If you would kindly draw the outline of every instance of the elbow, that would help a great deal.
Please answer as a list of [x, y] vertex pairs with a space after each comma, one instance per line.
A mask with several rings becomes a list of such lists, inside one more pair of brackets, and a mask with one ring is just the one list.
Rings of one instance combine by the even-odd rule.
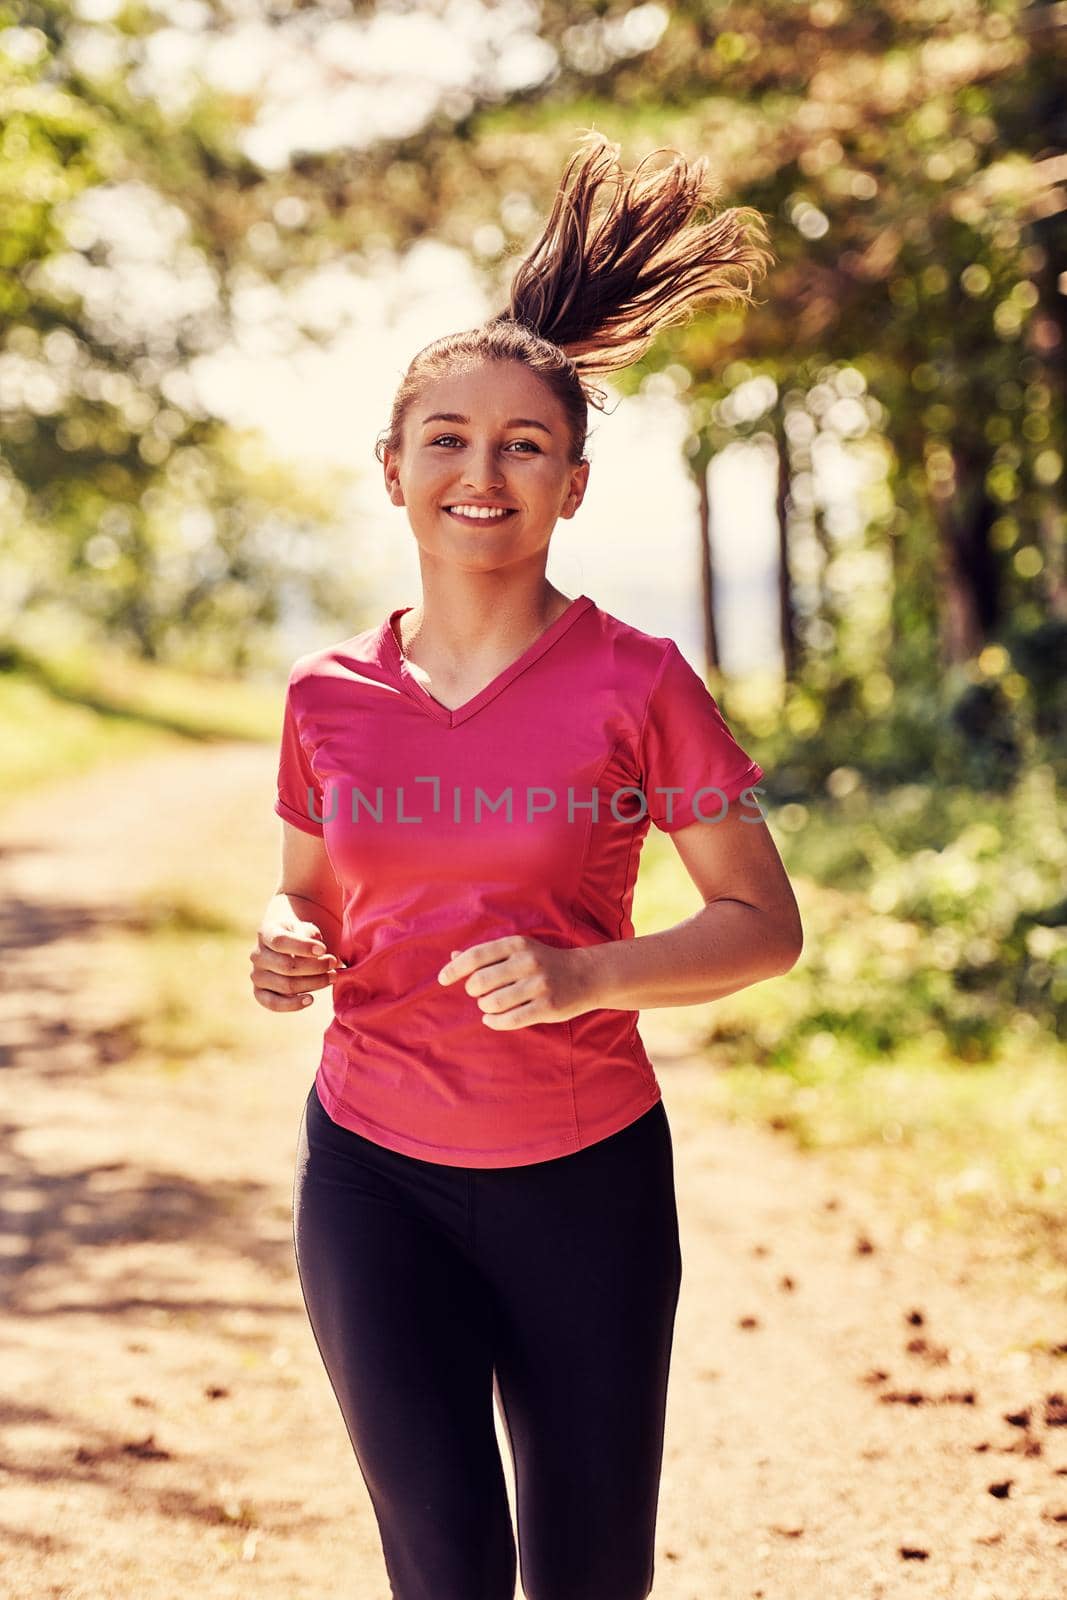
[[797, 942], [786, 948], [782, 961], [777, 970], [777, 975], [783, 975], [789, 972], [798, 962], [803, 949], [803, 942], [802, 938]]
[[794, 905], [792, 914], [788, 916], [783, 927], [780, 922], [776, 928], [776, 962], [773, 976], [783, 976], [795, 967], [803, 951], [804, 941], [804, 934], [798, 911]]
[[783, 963], [780, 969], [780, 975], [792, 970], [796, 965], [803, 951], [804, 943], [803, 929], [798, 916], [788, 938], [783, 944]]

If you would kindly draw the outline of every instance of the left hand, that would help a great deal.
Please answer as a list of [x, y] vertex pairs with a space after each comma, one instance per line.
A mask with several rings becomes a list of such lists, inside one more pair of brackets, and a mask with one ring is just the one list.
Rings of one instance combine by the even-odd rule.
[[591, 952], [583, 947], [557, 948], [525, 935], [509, 935], [452, 952], [450, 960], [438, 975], [442, 985], [465, 980], [466, 992], [476, 998], [483, 1013], [482, 1022], [497, 1031], [508, 1031], [539, 1023], [566, 1021], [593, 1008]]

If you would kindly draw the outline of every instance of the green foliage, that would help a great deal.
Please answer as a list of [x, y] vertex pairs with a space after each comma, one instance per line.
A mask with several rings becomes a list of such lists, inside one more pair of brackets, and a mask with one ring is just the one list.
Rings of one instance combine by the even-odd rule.
[[[782, 460], [797, 658], [788, 676], [842, 725], [887, 707], [871, 678], [885, 666], [899, 699], [875, 733], [875, 763], [892, 779], [918, 726], [936, 749], [954, 741], [1007, 781], [1019, 765], [1011, 696], [988, 684], [959, 686], [958, 703], [933, 719], [908, 699], [938, 688], [944, 663], [969, 661], [984, 643], [1064, 617], [1062, 480], [1064, 400], [1053, 370], [1064, 339], [1055, 264], [1063, 256], [1063, 212], [1053, 204], [1056, 90], [1063, 40], [1051, 8], [1010, 3], [981, 17], [955, 3], [918, 13], [894, 0], [803, 15], [782, 0], [741, 11], [685, 0], [669, 9], [600, 7], [584, 17], [554, 0], [538, 9], [546, 73], [524, 88], [503, 92], [487, 75], [442, 102], [413, 134], [295, 156], [287, 170], [264, 172], [241, 149], [259, 106], [207, 87], [157, 103], [135, 81], [165, 14], [132, 6], [98, 22], [65, 0], [8, 1], [0, 15], [21, 25], [0, 57], [6, 303], [0, 298], [0, 530], [10, 547], [7, 598], [0, 631], [28, 610], [64, 603], [151, 657], [187, 661], [200, 642], [235, 666], [254, 658], [276, 623], [271, 594], [287, 585], [327, 618], [346, 600], [319, 570], [278, 556], [291, 528], [323, 526], [324, 508], [291, 507], [281, 480], [269, 506], [226, 471], [226, 431], [199, 411], [183, 378], [190, 358], [226, 339], [234, 290], [284, 280], [339, 257], [372, 259], [429, 235], [472, 252], [495, 299], [503, 299], [517, 255], [531, 243], [580, 128], [594, 126], [621, 142], [627, 161], [664, 146], [707, 157], [723, 203], [752, 205], [767, 217], [778, 262], [750, 312], [713, 304], [663, 337], [617, 384], [628, 391], [668, 371], [691, 409], [694, 439], [715, 452], [734, 440], [772, 441]], [[146, 328], [121, 301], [100, 312], [100, 289], [122, 266], [86, 198], [143, 214], [169, 248], [173, 303]], [[885, 461], [866, 497], [866, 534], [839, 538], [811, 494], [815, 444]], [[200, 464], [197, 510], [228, 514], [189, 552], [171, 488], [189, 458]], [[277, 5], [264, 15], [298, 47], [318, 8]], [[762, 408], [734, 402], [754, 381], [770, 396]], [[111, 71], [87, 67], [86, 41], [112, 60]], [[169, 522], [152, 509], [152, 493], [164, 478]], [[228, 7], [217, 6], [217, 31], [239, 26]], [[375, 6], [357, 4], [351, 22], [374, 18]]]
[[163, 19], [134, 9], [96, 31], [118, 62], [110, 78], [82, 75], [79, 50], [96, 26], [59, 0], [30, 0], [0, 37], [0, 487], [0, 636], [31, 645], [42, 628], [66, 626], [83, 640], [108, 638], [140, 656], [200, 670], [236, 670], [273, 661], [280, 606], [286, 599], [340, 619], [351, 611], [335, 579], [340, 541], [333, 474], [300, 475], [266, 461], [255, 440], [206, 415], [188, 375], [190, 360], [225, 342], [232, 278], [242, 270], [253, 212], [241, 195], [248, 164], [228, 144], [222, 107], [202, 93], [184, 123], [129, 87], [140, 46]]
[[804, 907], [805, 950], [788, 980], [788, 1014], [757, 1049], [762, 1063], [793, 1070], [815, 1038], [833, 1042], [833, 1052], [858, 1062], [894, 1054], [920, 1043], [929, 1061], [977, 1062], [990, 1059], [1012, 1037], [1021, 1013], [1038, 1033], [1063, 1041], [1067, 1031], [1067, 807], [1048, 765], [1030, 767], [1005, 794], [977, 793], [968, 787], [913, 783], [879, 794], [859, 780], [813, 806], [793, 802], [771, 816], [783, 836], [789, 872], [815, 885]]
[[[1067, 628], [1063, 504], [1062, 300], [1057, 277], [1066, 215], [1055, 203], [1056, 94], [1064, 34], [1050, 8], [1010, 2], [979, 18], [961, 3], [916, 12], [895, 0], [802, 13], [780, 0], [747, 11], [684, 0], [668, 9], [599, 7], [583, 17], [555, 0], [540, 7], [536, 31], [556, 65], [527, 87], [503, 92], [486, 76], [443, 100], [413, 134], [295, 156], [287, 169], [265, 172], [241, 149], [257, 100], [198, 86], [186, 100], [146, 96], [136, 82], [165, 14], [135, 5], [97, 22], [66, 0], [7, 0], [0, 17], [18, 24], [0, 55], [0, 199], [5, 209], [0, 300], [0, 633], [28, 640], [27, 620], [53, 617], [179, 667], [237, 671], [268, 661], [280, 614], [290, 600], [319, 618], [351, 618], [353, 598], [336, 579], [344, 534], [331, 521], [337, 485], [314, 489], [249, 457], [249, 444], [203, 413], [187, 380], [190, 361], [228, 338], [234, 295], [342, 258], [371, 261], [429, 235], [470, 252], [497, 302], [538, 229], [579, 130], [594, 126], [621, 143], [628, 164], [661, 147], [706, 157], [723, 206], [752, 205], [767, 217], [778, 261], [749, 311], [711, 303], [613, 380], [626, 393], [669, 380], [690, 412], [692, 452], [704, 458], [739, 440], [777, 454], [787, 547], [785, 618], [796, 651], [775, 723], [757, 728], [784, 794], [802, 795], [851, 764], [882, 785], [923, 779], [1005, 789], [1063, 725], [1064, 687], [1050, 666]], [[171, 288], [148, 325], [122, 293], [124, 262], [105, 222], [116, 215], [166, 242], [154, 263]], [[816, 456], [838, 450], [862, 475], [861, 527], [839, 528], [818, 495]], [[267, 7], [268, 26], [301, 36], [320, 8]], [[86, 68], [86, 40], [114, 61], [109, 73]], [[239, 24], [221, 3], [214, 19], [220, 33]]]
[[944, 670], [932, 685], [921, 675], [890, 677], [880, 665], [840, 678], [812, 673], [765, 702], [743, 720], [766, 771], [774, 773], [774, 793], [778, 801], [803, 800], [849, 780], [848, 773], [877, 789], [913, 783], [946, 787], [970, 785], [980, 792], [1008, 792], [1034, 763], [1047, 763], [1061, 783], [1067, 774], [1067, 691], [1056, 663], [1067, 640], [1067, 626], [1049, 618], [1030, 631], [1021, 625], [1004, 632], [1004, 643], [991, 643], [972, 661]]
[[[713, 306], [667, 334], [617, 384], [629, 393], [654, 373], [669, 373], [690, 410], [694, 444], [721, 449], [737, 439], [772, 442], [780, 458], [793, 587], [789, 620], [798, 648], [792, 683], [834, 718], [845, 703], [849, 738], [865, 714], [885, 709], [882, 689], [872, 706], [865, 693], [876, 671], [888, 671], [899, 701], [875, 732], [873, 759], [887, 779], [907, 774], [910, 729], [921, 728], [924, 755], [951, 749], [978, 781], [1010, 781], [1022, 754], [1014, 729], [1016, 699], [991, 685], [957, 685], [956, 702], [925, 711], [916, 701], [940, 692], [944, 667], [971, 661], [984, 645], [1067, 618], [1062, 480], [1066, 430], [1060, 366], [1066, 329], [1057, 274], [1066, 243], [1067, 216], [1052, 193], [1054, 166], [1042, 157], [1062, 143], [1057, 108], [1065, 38], [1053, 8], [1010, 3], [978, 19], [969, 6], [951, 4], [920, 13], [899, 4], [839, 5], [817, 17], [778, 3], [739, 13], [682, 0], [651, 47], [631, 53], [622, 19], [610, 11], [575, 24], [563, 6], [544, 9], [541, 34], [559, 50], [560, 67], [541, 96], [481, 113], [471, 180], [487, 189], [483, 215], [496, 211], [492, 185], [522, 147], [530, 175], [520, 187], [542, 212], [579, 126], [593, 125], [620, 142], [631, 160], [663, 145], [706, 157], [726, 204], [752, 204], [767, 217], [778, 263], [746, 316]], [[884, 460], [867, 496], [867, 538], [836, 535], [814, 492], [815, 445], [828, 454], [837, 444], [859, 464]], [[504, 285], [515, 245], [487, 267]], [[734, 400], [758, 381], [766, 403]], [[1027, 678], [1032, 660], [1014, 652], [1017, 672]], [[1037, 732], [1052, 731], [1035, 705]]]
[[[1067, 1087], [1064, 1044], [1067, 1001], [1067, 802], [1048, 761], [1036, 760], [1005, 792], [920, 781], [888, 787], [869, 784], [856, 772], [837, 771], [823, 793], [768, 806], [769, 822], [799, 900], [806, 938], [802, 956], [788, 974], [680, 1015], [687, 1045], [706, 1049], [708, 1109], [716, 1114], [784, 1129], [799, 1145], [841, 1157], [843, 1177], [859, 1168], [903, 1217], [927, 1227], [973, 1231], [1006, 1258], [1014, 1255], [1064, 1287], [1063, 1197], [1066, 1185]], [[634, 910], [638, 934], [663, 928], [698, 909], [700, 902], [664, 838], [648, 840]]]

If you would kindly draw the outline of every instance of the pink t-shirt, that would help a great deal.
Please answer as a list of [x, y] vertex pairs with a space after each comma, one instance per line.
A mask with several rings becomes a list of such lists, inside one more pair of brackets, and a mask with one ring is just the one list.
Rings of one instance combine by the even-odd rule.
[[[479, 1168], [523, 1165], [573, 1153], [626, 1127], [660, 1099], [660, 1087], [638, 1031], [638, 1011], [594, 1009], [572, 1019], [499, 1032], [488, 1026], [462, 979], [442, 986], [436, 976], [453, 951], [516, 932], [566, 949], [634, 937], [630, 911], [641, 848], [651, 822], [668, 833], [699, 819], [709, 822], [765, 774], [735, 742], [709, 690], [670, 638], [651, 636], [605, 612], [584, 593], [482, 690], [455, 710], [444, 707], [413, 676], [392, 627], [409, 607], [397, 608], [383, 624], [295, 661], [286, 692], [275, 811], [290, 824], [322, 836], [343, 895], [342, 975], [332, 985], [334, 1015], [325, 1032], [315, 1087], [331, 1119], [380, 1145], [430, 1162]], [[755, 796], [747, 796], [745, 816], [761, 816]]]

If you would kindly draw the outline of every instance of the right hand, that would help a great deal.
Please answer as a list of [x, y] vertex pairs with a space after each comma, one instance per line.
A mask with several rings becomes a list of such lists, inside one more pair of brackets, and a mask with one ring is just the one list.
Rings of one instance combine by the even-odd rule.
[[250, 953], [253, 996], [266, 1009], [274, 1011], [298, 1010], [311, 1001], [310, 991], [329, 986], [338, 971], [345, 970], [343, 963], [328, 950], [321, 931], [314, 923], [294, 918], [274, 921], [259, 927], [257, 948]]

